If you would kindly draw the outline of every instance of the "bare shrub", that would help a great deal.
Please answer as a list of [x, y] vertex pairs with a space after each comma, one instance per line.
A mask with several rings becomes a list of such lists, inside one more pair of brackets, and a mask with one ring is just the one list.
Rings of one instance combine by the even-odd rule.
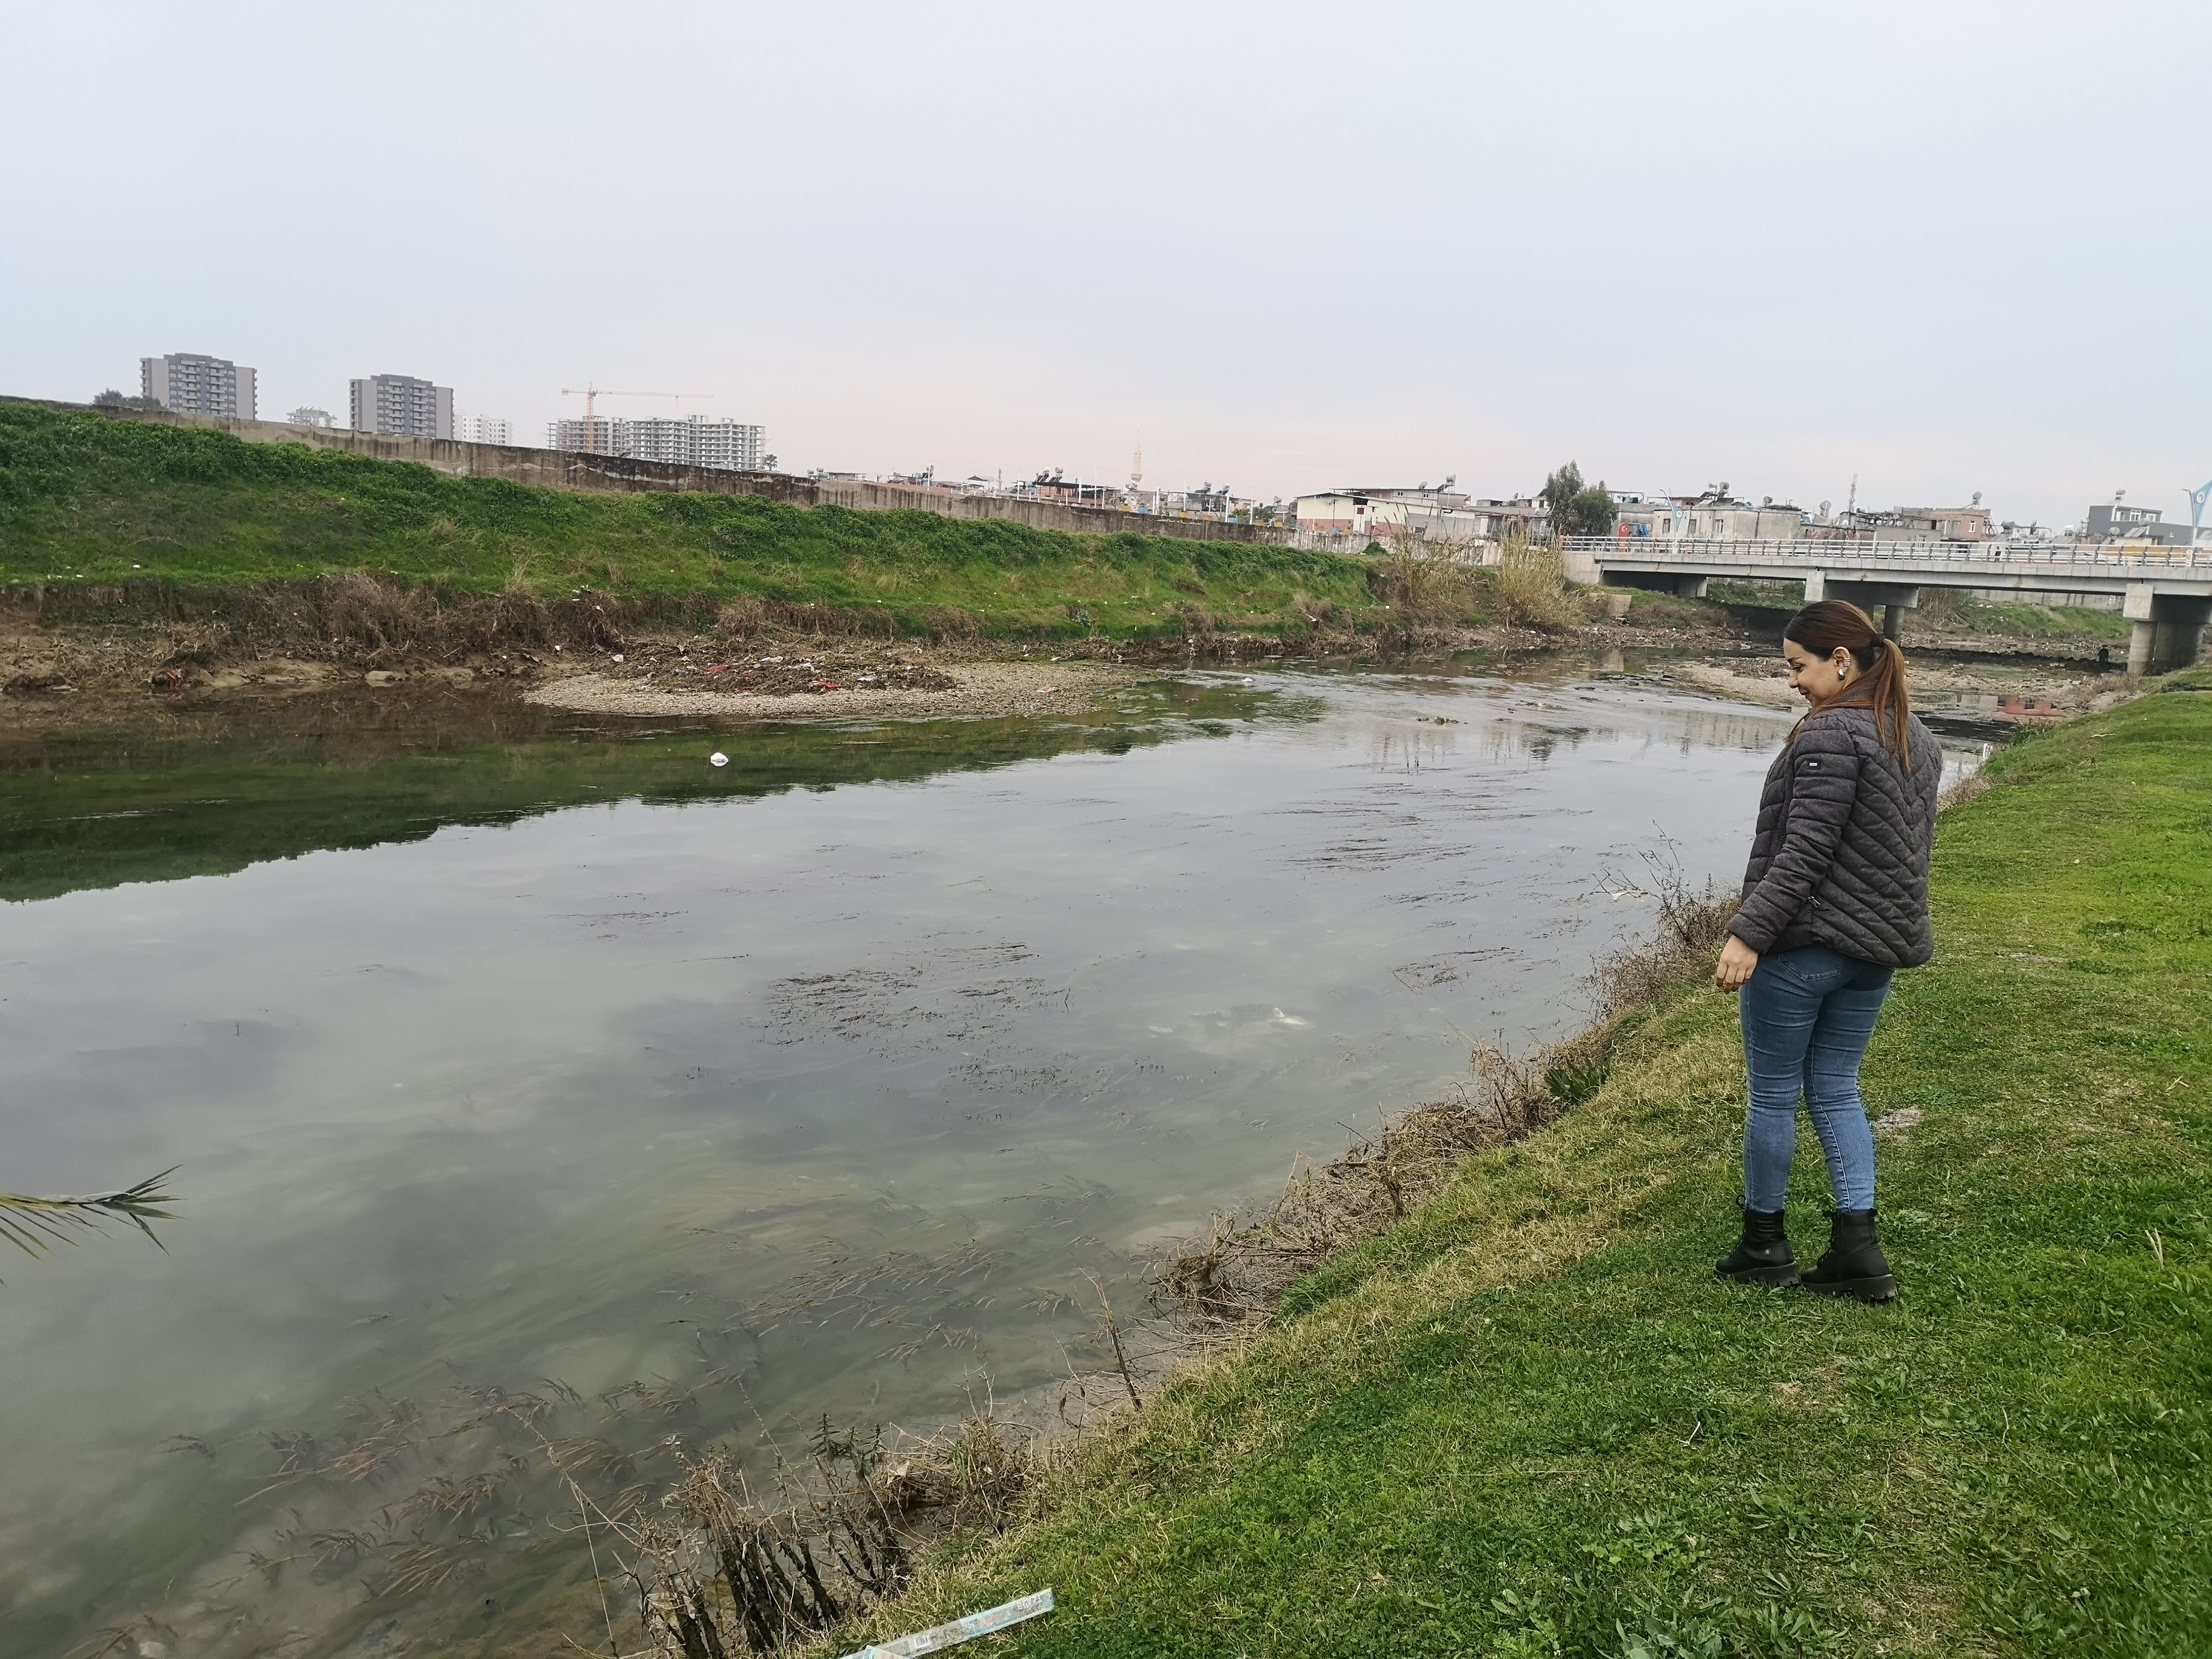
[[749, 638], [762, 633], [769, 625], [770, 611], [763, 601], [752, 596], [739, 596], [723, 605], [716, 614], [715, 627], [719, 632], [734, 638]]
[[1648, 855], [1645, 862], [1659, 904], [1659, 924], [1650, 939], [1598, 962], [1588, 981], [1601, 1022], [1613, 1023], [1660, 1001], [1681, 987], [1705, 983], [1727, 942], [1729, 925], [1740, 906], [1740, 898], [1709, 879], [1701, 888], [1692, 889], [1678, 866]]
[[1377, 558], [1369, 571], [1369, 588], [1393, 608], [1402, 624], [1413, 626], [1449, 624], [1468, 621], [1475, 609], [1474, 584], [1469, 567], [1454, 557], [1451, 547], [1431, 544], [1417, 532], [1402, 531], [1392, 533], [1389, 550]]
[[896, 617], [887, 607], [878, 605], [862, 605], [842, 608], [833, 612], [830, 629], [859, 637], [889, 640], [896, 637], [899, 630]]
[[1960, 596], [1955, 590], [1937, 586], [1921, 589], [1920, 615], [1923, 618], [1945, 623], [1959, 623], [1965, 617], [1965, 607]]
[[979, 636], [981, 630], [978, 620], [973, 613], [957, 607], [940, 606], [932, 608], [927, 617], [927, 627], [933, 640], [940, 644], [972, 641]]
[[1938, 802], [1938, 811], [1947, 811], [1971, 801], [1994, 787], [1994, 781], [1984, 771], [1978, 770], [1951, 785], [1942, 792]]
[[1494, 576], [1496, 608], [1499, 620], [1509, 625], [1547, 632], [1563, 632], [1575, 625], [1578, 618], [1566, 589], [1563, 556], [1554, 544], [1535, 542], [1516, 524], [1501, 541]]

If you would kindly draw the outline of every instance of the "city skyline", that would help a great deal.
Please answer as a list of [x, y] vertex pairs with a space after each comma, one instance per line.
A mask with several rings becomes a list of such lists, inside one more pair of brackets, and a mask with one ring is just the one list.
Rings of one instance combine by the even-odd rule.
[[[727, 416], [637, 416], [608, 414], [595, 416], [600, 436], [586, 441], [592, 424], [583, 416], [561, 416], [547, 422], [542, 444], [517, 434], [506, 417], [476, 412], [454, 413], [453, 390], [412, 376], [383, 375], [352, 380], [350, 428], [556, 451], [595, 448], [601, 453], [746, 471], [787, 471], [766, 449], [763, 425], [743, 423]], [[2120, 507], [2129, 491], [2122, 485], [2104, 502], [2094, 502], [2068, 522], [2033, 520], [2026, 514], [2007, 515], [2000, 502], [1984, 508], [1981, 491], [1973, 491], [1971, 506], [1986, 526], [2004, 520], [2007, 528], [2086, 533], [2094, 539], [2112, 532], [2108, 523], [2122, 516], [2171, 527], [2191, 516], [2191, 491], [2180, 491], [2185, 505], [2175, 520], [2165, 520], [2160, 505]], [[363, 386], [392, 380], [439, 400], [448, 429], [404, 430], [403, 425], [362, 424]], [[1286, 509], [1304, 497], [1342, 495], [1375, 489], [1407, 495], [1432, 489], [1425, 479], [1418, 487], [1399, 484], [1319, 486], [1267, 497], [1231, 494], [1229, 484], [1170, 487], [1158, 483], [1126, 492], [1133, 496], [1216, 493], [1243, 506], [1260, 506], [1271, 501]], [[1689, 505], [1705, 499], [1751, 507], [1750, 492], [1739, 491], [1726, 481], [1686, 489], [1676, 483], [1656, 490], [1613, 486], [1616, 502], [1625, 509], [1640, 501]], [[1898, 501], [1883, 508], [1870, 497], [1861, 502], [1856, 477], [1847, 502], [1796, 501], [1765, 495], [1759, 508], [1801, 515], [1807, 523], [1830, 522], [1846, 504], [1856, 504], [1862, 514], [1908, 514], [1929, 509]], [[935, 467], [907, 471], [816, 467], [799, 475], [863, 477], [894, 483], [935, 482], [946, 489], [975, 488], [990, 474], [937, 476]], [[1016, 494], [1030, 483], [1051, 485], [1079, 492], [1122, 493], [1116, 480], [1085, 478], [1056, 467], [1015, 475], [1010, 485], [1001, 472], [989, 488], [1008, 487]], [[214, 364], [240, 376], [250, 402], [255, 372], [252, 368], [196, 354], [172, 353], [165, 359], [143, 358], [143, 374], [151, 378], [156, 362], [179, 362]], [[1524, 504], [1538, 494], [1535, 490], [1494, 492], [1486, 496], [1478, 480], [1460, 496], [1489, 505]], [[329, 410], [303, 405], [283, 418], [291, 425], [335, 425]], [[224, 413], [194, 397], [173, 406], [186, 413]], [[1447, 475], [1437, 490], [1450, 491], [1456, 475]], [[1133, 467], [1142, 465], [1141, 448], [1133, 457]]]
[[[576, 410], [559, 388], [584, 384], [714, 393], [700, 411], [769, 426], [785, 469], [1125, 478], [1141, 441], [1148, 481], [1223, 477], [1255, 497], [1455, 473], [1497, 495], [1528, 491], [1565, 459], [1620, 488], [1686, 492], [1724, 477], [1800, 501], [1963, 501], [1978, 490], [2012, 517], [2064, 523], [2119, 489], [2175, 516], [2212, 459], [2195, 389], [2212, 367], [2192, 294], [2209, 233], [2190, 216], [2188, 105], [2148, 72], [2212, 44], [2212, 21], [2177, 5], [1869, 8], [1817, 18], [1701, 3], [1654, 15], [1604, 4], [1543, 15], [1401, 6], [1352, 21], [1317, 9], [1059, 15], [1003, 7], [862, 8], [833, 16], [681, 6], [578, 49], [568, 15], [398, 6], [371, 17], [240, 6], [17, 15], [0, 120], [16, 149], [13, 222], [22, 246], [173, 248], [223, 226], [220, 261], [14, 260], [0, 293], [41, 325], [0, 342], [0, 391], [83, 401], [149, 350], [181, 347], [258, 366], [263, 408], [335, 407], [352, 363], [417, 363], [526, 434]], [[709, 188], [684, 169], [632, 170], [592, 150], [444, 195], [421, 184], [583, 106], [705, 152], [726, 138], [745, 164]], [[333, 195], [314, 145], [278, 145], [368, 85], [453, 120], [394, 120], [391, 143]], [[384, 272], [352, 252], [364, 219], [402, 223], [465, 283]], [[239, 94], [211, 110], [179, 105], [172, 90], [221, 65]], [[440, 59], [422, 64], [409, 43], [435, 24]], [[647, 417], [660, 407], [603, 398], [602, 414]]]

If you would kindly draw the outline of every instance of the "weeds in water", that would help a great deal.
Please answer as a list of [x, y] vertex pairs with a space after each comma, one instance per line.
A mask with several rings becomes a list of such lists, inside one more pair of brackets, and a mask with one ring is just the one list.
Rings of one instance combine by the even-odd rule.
[[913, 1544], [900, 1522], [921, 1510], [939, 1510], [955, 1525], [1002, 1525], [1034, 1470], [1030, 1444], [994, 1421], [988, 1408], [964, 1421], [957, 1432], [921, 1442], [896, 1455], [885, 1447], [880, 1427], [865, 1436], [823, 1414], [807, 1443], [812, 1476], [803, 1480], [780, 1468], [778, 1502], [762, 1502], [740, 1470], [716, 1455], [686, 1462], [684, 1480], [663, 1500], [661, 1516], [634, 1526], [611, 1523], [632, 1554], [625, 1570], [635, 1591], [639, 1617], [655, 1659], [725, 1659], [734, 1652], [776, 1653], [814, 1636], [869, 1604], [896, 1595], [910, 1581]]
[[176, 1201], [162, 1185], [175, 1170], [173, 1167], [129, 1188], [105, 1194], [43, 1196], [0, 1192], [0, 1236], [33, 1257], [52, 1254], [56, 1244], [76, 1244], [82, 1232], [100, 1231], [106, 1221], [118, 1218], [131, 1222], [159, 1248], [164, 1248], [150, 1224], [151, 1220], [174, 1218], [173, 1212], [160, 1206]]

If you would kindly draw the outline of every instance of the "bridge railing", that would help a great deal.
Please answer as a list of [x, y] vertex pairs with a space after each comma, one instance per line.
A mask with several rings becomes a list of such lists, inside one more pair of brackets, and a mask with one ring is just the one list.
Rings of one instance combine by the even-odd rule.
[[2089, 543], [2025, 540], [1881, 542], [1829, 540], [1583, 536], [1560, 538], [1566, 550], [1606, 560], [1684, 563], [1753, 562], [1808, 568], [1863, 567], [1887, 564], [1951, 568], [2068, 568], [2115, 573], [2132, 569], [2157, 571], [2212, 566], [2212, 548], [2120, 546]]

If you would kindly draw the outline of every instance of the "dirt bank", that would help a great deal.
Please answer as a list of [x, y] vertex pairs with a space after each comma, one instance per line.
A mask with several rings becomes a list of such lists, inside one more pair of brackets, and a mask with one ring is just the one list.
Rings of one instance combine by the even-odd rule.
[[741, 684], [734, 669], [711, 675], [696, 669], [676, 677], [629, 678], [597, 670], [543, 681], [523, 694], [528, 702], [588, 713], [699, 717], [734, 720], [853, 718], [858, 716], [913, 719], [964, 715], [1074, 714], [1087, 712], [1107, 692], [1134, 682], [1138, 671], [1079, 662], [965, 662], [901, 677], [890, 665], [873, 673], [823, 674], [805, 689]]

